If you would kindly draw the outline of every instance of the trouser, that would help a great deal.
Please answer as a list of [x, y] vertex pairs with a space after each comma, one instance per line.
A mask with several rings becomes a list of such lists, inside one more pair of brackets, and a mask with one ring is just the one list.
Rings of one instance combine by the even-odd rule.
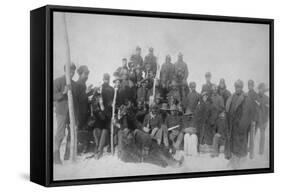
[[265, 143], [265, 126], [264, 124], [261, 128], [260, 126], [260, 139], [259, 150], [259, 154], [262, 155], [263, 155], [264, 151]]
[[182, 132], [176, 130], [172, 130], [170, 134], [169, 133], [169, 138], [172, 143], [173, 147], [177, 150], [179, 150], [184, 136]]
[[253, 159], [254, 157], [254, 147], [255, 133], [255, 126], [251, 125], [249, 136], [249, 155], [250, 159]]
[[160, 129], [156, 128], [153, 129], [151, 133], [152, 138], [156, 139], [158, 144], [161, 145], [163, 140], [164, 145], [167, 147], [169, 146], [168, 139], [168, 131], [166, 126], [162, 125]]
[[65, 131], [66, 127], [69, 122], [68, 121], [69, 117], [68, 119], [67, 114], [65, 115], [56, 114], [57, 128], [55, 135], [54, 151], [59, 151], [60, 149], [61, 144], [65, 136]]
[[223, 137], [222, 139], [222, 135], [218, 133], [216, 133], [213, 138], [213, 146], [212, 144], [213, 149], [212, 152], [212, 156], [214, 156], [214, 157], [219, 155], [220, 146], [224, 144], [225, 143]]
[[104, 147], [107, 145], [109, 138], [108, 139], [109, 135], [108, 136], [109, 131], [106, 129], [95, 128], [93, 131], [95, 143], [97, 147], [97, 151], [100, 152], [102, 152]]

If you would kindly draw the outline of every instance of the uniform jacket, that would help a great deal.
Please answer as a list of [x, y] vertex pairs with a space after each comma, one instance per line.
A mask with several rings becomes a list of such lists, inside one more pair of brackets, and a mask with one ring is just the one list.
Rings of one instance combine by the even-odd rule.
[[[65, 75], [54, 80], [53, 89], [53, 100], [55, 101], [56, 113], [62, 115], [66, 115], [68, 112], [68, 101], [67, 94], [63, 94], [64, 89], [66, 85], [66, 80]], [[72, 92], [74, 104], [74, 110], [76, 111], [77, 106], [76, 87], [76, 83], [73, 81], [71, 81]]]
[[235, 93], [231, 96], [230, 96], [226, 104], [226, 108], [228, 123], [228, 135], [229, 135], [228, 139], [228, 143], [230, 146], [229, 148], [230, 152], [234, 154], [239, 157], [243, 157], [247, 155], [248, 149], [248, 133], [250, 129], [251, 125], [252, 120], [253, 121], [254, 117], [253, 113], [254, 109], [254, 106], [247, 95], [243, 93], [239, 95]]
[[133, 54], [130, 59], [130, 61], [134, 63], [134, 67], [138, 66], [142, 68], [143, 68], [143, 59], [141, 55], [139, 55]]
[[160, 128], [162, 123], [163, 123], [163, 122], [162, 118], [160, 114], [156, 114], [155, 118], [154, 116], [153, 118], [149, 112], [145, 117], [144, 119], [143, 126], [143, 127], [147, 127], [148, 124], [149, 126], [148, 128], [152, 129], [158, 127], [156, 128]]
[[180, 73], [181, 74], [180, 77], [181, 75], [180, 79], [181, 81], [184, 80], [184, 82], [187, 78], [189, 74], [188, 68], [186, 63], [183, 61], [177, 61], [175, 64], [175, 73], [178, 77]]
[[154, 74], [156, 74], [157, 66], [157, 60], [156, 56], [148, 54], [147, 56], [146, 54], [144, 61], [144, 65], [147, 72], [148, 69], [148, 71], [152, 70]]
[[160, 77], [161, 82], [166, 84], [166, 85], [170, 83], [172, 80], [174, 76], [175, 71], [175, 67], [174, 64], [170, 63], [166, 63], [166, 61], [162, 66], [161, 68]]
[[188, 97], [184, 97], [183, 100], [183, 104], [184, 108], [188, 108], [193, 112], [194, 112], [200, 100], [200, 94], [198, 92], [194, 91], [190, 92], [187, 96]]

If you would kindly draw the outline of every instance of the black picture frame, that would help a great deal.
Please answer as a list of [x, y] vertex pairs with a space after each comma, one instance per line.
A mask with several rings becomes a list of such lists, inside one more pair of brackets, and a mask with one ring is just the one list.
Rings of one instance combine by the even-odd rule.
[[[173, 179], [234, 175], [267, 173], [274, 173], [274, 19], [253, 18], [206, 15], [176, 13], [156, 12], [128, 10], [107, 9], [101, 8], [77, 7], [50, 5], [46, 6], [30, 11], [30, 87], [31, 85], [30, 95], [30, 180], [41, 185], [51, 187], [58, 186], [90, 184], [109, 183], [124, 182]], [[52, 141], [53, 131], [53, 105], [52, 101], [53, 79], [53, 36], [52, 34], [53, 28], [52, 24], [54, 11], [70, 12], [75, 13], [90, 13], [110, 15], [149, 17], [163, 18], [186, 19], [210, 21], [217, 21], [245, 23], [266, 24], [270, 25], [270, 63], [269, 68], [270, 74], [270, 167], [261, 169], [250, 169], [223, 171], [199, 172], [159, 175], [155, 175], [123, 177], [73, 180], [53, 181], [53, 145]]]

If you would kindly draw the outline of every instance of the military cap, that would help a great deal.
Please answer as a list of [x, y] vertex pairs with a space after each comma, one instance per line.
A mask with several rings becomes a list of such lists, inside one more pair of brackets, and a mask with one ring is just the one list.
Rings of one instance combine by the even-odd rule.
[[254, 82], [251, 78], [248, 82], [248, 85], [250, 85], [254, 86]]
[[258, 89], [265, 91], [266, 90], [266, 86], [265, 83], [261, 83], [258, 85]]
[[110, 80], [110, 75], [107, 73], [106, 72], [103, 76], [103, 80]]
[[85, 73], [89, 73], [89, 70], [87, 66], [86, 65], [82, 65], [77, 69], [77, 73], [80, 75], [84, 73], [85, 71]]
[[[70, 69], [72, 70], [76, 70], [76, 67], [74, 63], [72, 62], [70, 65]], [[64, 71], [66, 67], [67, 66], [64, 66]]]
[[115, 84], [116, 81], [120, 81], [121, 83], [122, 79], [122, 78], [118, 76], [115, 76], [113, 81]]
[[244, 84], [242, 80], [238, 79], [235, 83], [234, 86], [237, 87], [242, 87], [243, 89]]
[[195, 88], [196, 87], [196, 83], [194, 82], [190, 82], [189, 85], [189, 87], [192, 87], [190, 88], [194, 87]]
[[205, 77], [211, 77], [211, 72], [206, 72], [205, 75]]

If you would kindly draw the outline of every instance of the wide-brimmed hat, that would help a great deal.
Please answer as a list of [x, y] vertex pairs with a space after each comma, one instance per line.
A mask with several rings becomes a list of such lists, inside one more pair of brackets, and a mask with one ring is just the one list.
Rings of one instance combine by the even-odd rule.
[[116, 81], [120, 81], [121, 83], [122, 79], [122, 78], [118, 76], [115, 76], [113, 82], [114, 84]]
[[162, 103], [162, 105], [160, 109], [160, 110], [164, 110], [168, 111], [169, 109], [168, 103]]
[[184, 115], [192, 115], [193, 114], [191, 110], [189, 109], [191, 108], [186, 108]]

